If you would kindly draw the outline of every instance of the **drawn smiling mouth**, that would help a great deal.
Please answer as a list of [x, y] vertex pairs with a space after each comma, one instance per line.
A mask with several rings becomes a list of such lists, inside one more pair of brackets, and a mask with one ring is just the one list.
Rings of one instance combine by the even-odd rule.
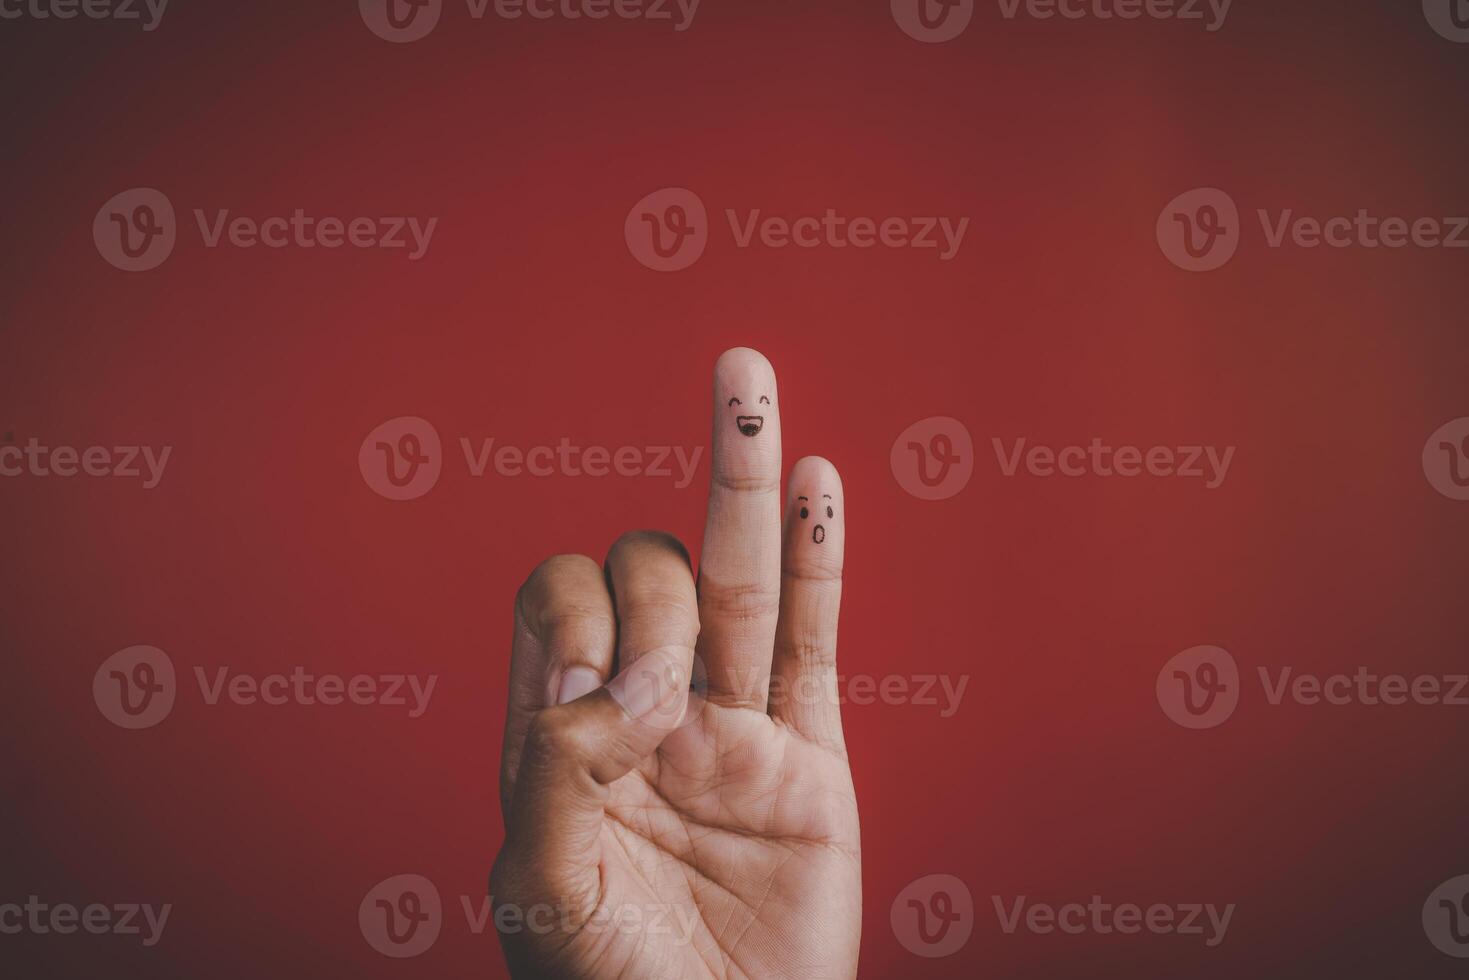
[[823, 525], [817, 524], [813, 529], [812, 536], [814, 543], [823, 543], [826, 535], [825, 529]]
[[737, 416], [736, 422], [739, 429], [745, 436], [754, 436], [760, 432], [763, 425], [763, 416], [743, 416]]

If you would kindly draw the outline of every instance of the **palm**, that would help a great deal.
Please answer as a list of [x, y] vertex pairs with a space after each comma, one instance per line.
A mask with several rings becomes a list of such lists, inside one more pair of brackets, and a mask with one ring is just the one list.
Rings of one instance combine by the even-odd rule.
[[832, 953], [859, 913], [860, 850], [855, 799], [846, 758], [801, 738], [760, 711], [707, 705], [697, 719], [670, 737], [642, 766], [613, 784], [600, 843], [605, 910], [639, 909], [647, 928], [613, 935], [605, 945], [588, 936], [596, 974], [660, 977], [802, 976], [818, 977], [850, 975], [852, 965], [832, 963]]

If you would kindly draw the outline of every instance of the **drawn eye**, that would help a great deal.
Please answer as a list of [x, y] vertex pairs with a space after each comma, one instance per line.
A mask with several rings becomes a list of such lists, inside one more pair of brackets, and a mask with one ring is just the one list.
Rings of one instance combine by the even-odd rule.
[[759, 403], [765, 404], [769, 404], [769, 400], [767, 396], [762, 395], [759, 400]]
[[800, 518], [804, 519], [808, 518], [809, 514], [808, 508], [803, 506], [800, 511]]
[[729, 402], [729, 406], [741, 405], [743, 403], [736, 397], [732, 397]]
[[834, 517], [834, 512], [832, 506], [827, 506], [826, 511], [827, 516], [829, 519]]

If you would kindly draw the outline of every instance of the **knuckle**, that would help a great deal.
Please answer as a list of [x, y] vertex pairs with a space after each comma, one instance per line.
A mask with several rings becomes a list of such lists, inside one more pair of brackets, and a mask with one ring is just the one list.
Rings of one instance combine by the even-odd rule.
[[545, 559], [534, 568], [521, 586], [520, 592], [522, 596], [532, 597], [542, 594], [552, 588], [556, 582], [570, 574], [578, 574], [588, 570], [597, 571], [598, 567], [590, 557], [579, 554], [558, 554]]
[[526, 748], [527, 757], [532, 759], [537, 765], [547, 766], [557, 759], [580, 757], [587, 743], [587, 732], [575, 713], [549, 708], [538, 713], [532, 724]]
[[757, 584], [725, 585], [705, 581], [699, 589], [699, 609], [701, 616], [711, 616], [741, 620], [755, 620], [775, 617], [779, 611], [780, 590]]
[[727, 469], [716, 468], [711, 477], [714, 483], [723, 490], [733, 493], [779, 493], [779, 476], [758, 469], [748, 470], [744, 472], [732, 472]]
[[663, 551], [675, 554], [687, 565], [689, 560], [688, 552], [680, 540], [670, 533], [661, 530], [635, 529], [623, 533], [614, 543], [608, 552], [608, 564], [625, 561], [640, 551]]
[[600, 568], [591, 557], [579, 554], [558, 554], [545, 559], [535, 567], [520, 586], [515, 599], [516, 608], [528, 623], [537, 619], [542, 608], [548, 605], [554, 597], [559, 584], [573, 579], [585, 577], [589, 573], [600, 576]]

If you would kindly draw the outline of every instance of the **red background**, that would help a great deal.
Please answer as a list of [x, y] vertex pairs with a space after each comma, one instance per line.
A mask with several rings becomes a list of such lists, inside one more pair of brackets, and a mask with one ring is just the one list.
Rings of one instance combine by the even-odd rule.
[[[457, 896], [480, 896], [501, 832], [495, 791], [513, 591], [540, 558], [562, 551], [601, 555], [624, 528], [665, 527], [698, 549], [708, 470], [684, 491], [656, 478], [469, 478], [458, 437], [531, 445], [705, 445], [712, 359], [737, 343], [764, 350], [780, 374], [787, 461], [820, 452], [843, 470], [849, 510], [842, 671], [972, 677], [957, 715], [917, 705], [846, 707], [865, 849], [862, 976], [1452, 976], [1463, 969], [1425, 941], [1418, 911], [1434, 886], [1469, 869], [1462, 818], [1465, 708], [1268, 706], [1255, 683], [1224, 727], [1185, 732], [1158, 709], [1153, 679], [1169, 656], [1204, 642], [1230, 649], [1251, 681], [1258, 665], [1313, 673], [1464, 670], [1463, 572], [1469, 509], [1432, 491], [1418, 461], [1429, 432], [1466, 414], [1463, 251], [1265, 248], [1253, 210], [1441, 216], [1469, 213], [1462, 113], [1469, 53], [1429, 30], [1416, 3], [1237, 2], [1221, 32], [1180, 21], [1008, 21], [982, 3], [968, 32], [947, 44], [920, 45], [897, 29], [885, 2], [705, 0], [688, 32], [641, 21], [474, 21], [454, 2], [428, 39], [394, 46], [368, 33], [353, 4], [176, 6], [155, 32], [92, 20], [2, 22], [6, 198], [0, 302], [0, 430], [49, 444], [174, 446], [162, 486], [99, 479], [1, 479], [0, 645], [6, 664], [0, 901], [174, 903], [158, 947], [117, 936], [0, 936], [0, 960], [27, 976], [502, 976], [497, 940], [465, 929]], [[968, 215], [972, 224], [955, 261], [922, 251], [735, 248], [722, 209], [795, 217], [832, 208], [849, 215]], [[430, 253], [203, 248], [192, 208], [250, 214], [440, 216]], [[1114, 444], [1238, 446], [1221, 490], [1188, 480], [1000, 477], [989, 440], [1084, 444], [1095, 436]], [[192, 668], [441, 675], [430, 710], [204, 705]], [[1003, 934], [989, 896], [1083, 903], [1094, 893], [1110, 901], [1237, 903], [1226, 942], [1207, 950], [1198, 937]], [[1190, 275], [1168, 264], [1153, 236], [1162, 205], [1197, 185], [1226, 188], [1248, 218], [1244, 244], [1222, 271]], [[113, 651], [142, 642], [169, 652], [183, 681], [174, 714], [146, 732], [116, 729], [91, 703], [92, 672]], [[445, 475], [426, 498], [395, 504], [372, 493], [357, 470], [358, 443], [375, 425], [398, 415], [423, 415], [446, 441]], [[665, 185], [694, 189], [715, 221], [708, 252], [690, 270], [661, 275], [636, 264], [621, 234], [631, 204]], [[410, 871], [436, 881], [448, 915], [439, 943], [417, 960], [384, 959], [358, 933], [356, 905], [380, 879]], [[180, 211], [180, 245], [159, 270], [127, 275], [98, 257], [90, 223], [104, 200], [135, 185], [160, 188]], [[888, 907], [905, 884], [931, 872], [960, 875], [976, 898], [975, 936], [950, 959], [914, 958], [892, 936]], [[887, 457], [898, 432], [934, 414], [962, 419], [976, 440], [975, 479], [956, 498], [924, 503], [897, 486]]]

